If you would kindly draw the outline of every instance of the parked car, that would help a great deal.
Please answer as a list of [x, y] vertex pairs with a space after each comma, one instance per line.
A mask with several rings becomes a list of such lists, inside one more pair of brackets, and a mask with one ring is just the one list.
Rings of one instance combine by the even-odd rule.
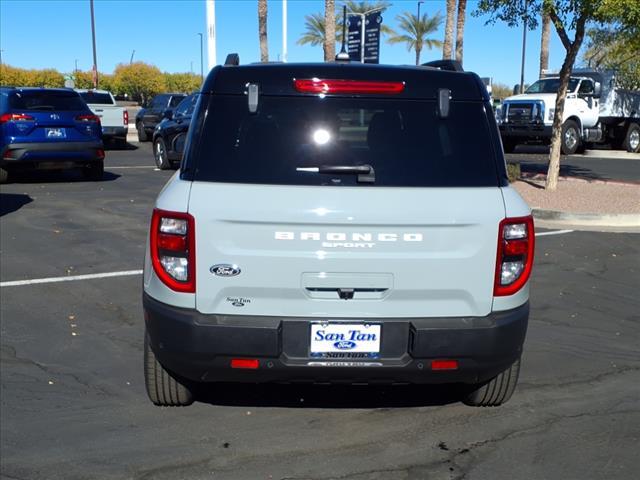
[[167, 109], [164, 113], [164, 118], [157, 126], [153, 134], [153, 149], [156, 166], [160, 169], [169, 169], [176, 163], [181, 161], [186, 138], [197, 99], [197, 95], [193, 94], [182, 100], [175, 110]]
[[168, 93], [158, 95], [152, 98], [147, 107], [142, 109], [136, 114], [135, 123], [138, 135], [139, 142], [145, 142], [150, 140], [157, 125], [162, 120], [165, 110], [174, 110], [186, 96], [185, 94], [175, 93]]
[[[634, 91], [618, 88], [614, 71], [599, 71], [591, 69], [574, 69], [569, 82], [562, 120], [561, 149], [563, 154], [568, 155], [583, 151], [593, 145], [610, 144], [615, 148], [635, 153], [640, 152], [640, 91]], [[555, 108], [556, 96], [560, 81], [558, 74], [545, 73], [542, 78], [529, 87], [523, 94], [508, 97], [503, 103], [498, 121], [505, 153], [513, 152], [517, 144], [536, 143], [548, 144], [551, 139]]]
[[114, 141], [118, 146], [124, 146], [127, 144], [128, 122], [128, 111], [123, 107], [117, 106], [115, 99], [109, 91], [103, 90], [93, 90], [77, 89], [77, 91], [92, 111], [95, 114], [100, 118], [102, 129], [103, 141]]
[[472, 406], [497, 406], [509, 400], [516, 386], [529, 314], [529, 281], [534, 255], [534, 225], [529, 207], [509, 184], [499, 133], [486, 89], [476, 74], [461, 71], [458, 62], [443, 61], [420, 67], [328, 63], [219, 66], [211, 71], [198, 98], [180, 170], [160, 192], [153, 211], [144, 264], [143, 288], [145, 381], [149, 399], [158, 406], [191, 404], [200, 382], [445, 383], [466, 384], [463, 401]]
[[85, 176], [93, 180], [99, 180], [103, 178], [104, 151], [100, 120], [89, 108], [77, 92], [67, 89], [24, 88], [0, 87], [0, 181], [6, 182], [10, 173], [20, 170], [31, 169], [53, 169], [82, 168]]

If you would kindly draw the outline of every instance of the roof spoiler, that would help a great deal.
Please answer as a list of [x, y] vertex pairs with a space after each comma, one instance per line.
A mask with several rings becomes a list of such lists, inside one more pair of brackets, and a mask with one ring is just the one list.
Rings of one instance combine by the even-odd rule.
[[231, 53], [227, 55], [224, 65], [227, 66], [236, 66], [240, 65], [239, 54], [235, 53]]
[[459, 72], [465, 72], [460, 62], [453, 60], [437, 60], [422, 64], [421, 66], [440, 69], [441, 70]]

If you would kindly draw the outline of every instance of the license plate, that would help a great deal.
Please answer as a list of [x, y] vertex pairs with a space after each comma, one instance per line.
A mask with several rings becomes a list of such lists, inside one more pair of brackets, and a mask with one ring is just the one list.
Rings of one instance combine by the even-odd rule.
[[381, 325], [330, 323], [327, 324], [315, 323], [311, 325], [310, 346], [310, 350], [311, 354], [324, 353], [379, 353], [380, 348], [381, 330]]
[[66, 132], [64, 128], [46, 128], [45, 131], [46, 135], [46, 138], [66, 138]]

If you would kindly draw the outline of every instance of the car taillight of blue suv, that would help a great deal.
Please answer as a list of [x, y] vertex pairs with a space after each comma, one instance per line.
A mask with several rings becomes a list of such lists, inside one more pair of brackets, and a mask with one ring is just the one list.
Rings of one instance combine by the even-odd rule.
[[92, 113], [77, 92], [67, 89], [23, 88], [1, 87], [0, 92], [0, 183], [7, 182], [11, 173], [23, 170], [35, 169], [44, 170], [59, 170], [71, 168], [81, 168], [85, 177], [91, 180], [100, 180], [103, 176], [105, 155], [103, 146], [100, 119]]

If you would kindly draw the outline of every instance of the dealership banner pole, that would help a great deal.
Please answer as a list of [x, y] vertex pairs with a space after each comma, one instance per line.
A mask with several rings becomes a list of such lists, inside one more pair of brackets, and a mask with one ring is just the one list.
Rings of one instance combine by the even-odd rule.
[[282, 15], [282, 36], [283, 34], [282, 60], [283, 62], [287, 62], [287, 0], [282, 0], [282, 7], [283, 8]]
[[95, 32], [94, 9], [94, 4], [93, 0], [90, 0], [91, 25], [92, 34], [93, 56], [93, 84], [95, 89], [99, 88], [98, 87], [98, 70], [97, 64], [96, 41]]

